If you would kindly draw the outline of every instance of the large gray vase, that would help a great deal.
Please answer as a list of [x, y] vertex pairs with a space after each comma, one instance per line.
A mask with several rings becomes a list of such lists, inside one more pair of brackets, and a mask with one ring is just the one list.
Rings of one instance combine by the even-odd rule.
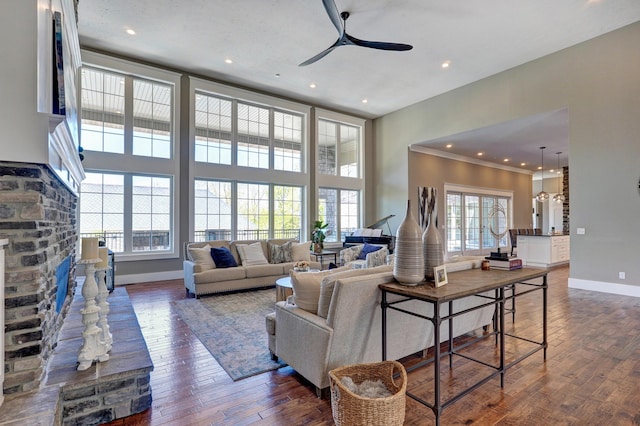
[[425, 277], [427, 281], [434, 281], [434, 267], [442, 265], [444, 263], [443, 256], [443, 240], [432, 217], [429, 217], [429, 223], [422, 236], [422, 242], [424, 258], [424, 265]]
[[394, 277], [400, 284], [409, 285], [415, 285], [424, 280], [424, 266], [422, 242], [422, 231], [415, 218], [410, 206], [410, 200], [407, 201], [407, 210], [405, 218], [398, 228], [396, 234], [395, 250], [394, 248], [395, 258], [393, 272]]

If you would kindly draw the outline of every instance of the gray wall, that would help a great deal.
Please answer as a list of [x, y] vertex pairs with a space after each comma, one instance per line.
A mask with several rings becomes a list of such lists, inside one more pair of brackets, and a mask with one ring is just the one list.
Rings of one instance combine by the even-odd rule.
[[[569, 132], [571, 212], [571, 263], [570, 280], [592, 282], [599, 291], [614, 291], [619, 283], [637, 287], [625, 287], [633, 293], [640, 287], [640, 264], [637, 259], [640, 248], [640, 195], [638, 191], [640, 144], [640, 23], [636, 23], [621, 29], [444, 94], [418, 103], [375, 120], [376, 210], [378, 214], [397, 214], [396, 227], [402, 219], [407, 198], [414, 189], [410, 186], [409, 155], [396, 155], [399, 151], [414, 143], [561, 108], [569, 109]], [[576, 227], [586, 227], [586, 235], [576, 235]], [[626, 271], [626, 280], [618, 280], [618, 271]]]
[[[495, 189], [505, 191], [513, 191], [513, 224], [515, 228], [532, 228], [531, 204], [532, 184], [531, 175], [492, 168], [416, 152], [410, 152], [408, 165], [409, 175], [408, 183], [409, 197], [412, 201], [412, 206], [417, 205], [418, 186], [436, 187], [438, 191], [437, 205], [440, 231], [443, 233], [445, 221], [444, 184], [450, 184]], [[404, 215], [399, 218], [398, 224], [403, 219]], [[417, 218], [417, 209], [414, 213]]]

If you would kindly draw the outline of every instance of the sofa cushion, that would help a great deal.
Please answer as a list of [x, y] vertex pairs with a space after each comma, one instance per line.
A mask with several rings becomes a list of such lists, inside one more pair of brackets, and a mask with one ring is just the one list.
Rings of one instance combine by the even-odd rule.
[[365, 243], [357, 258], [359, 260], [366, 260], [366, 255], [373, 252], [380, 250], [383, 246], [374, 245], [366, 243]]
[[[267, 264], [254, 265], [248, 266], [244, 268], [246, 272], [246, 278], [253, 278], [275, 276], [281, 276], [284, 274], [283, 270], [283, 266], [280, 264]], [[265, 281], [265, 285], [269, 284], [273, 285], [276, 280], [269, 282]]]
[[269, 243], [270, 263], [274, 264], [278, 264], [292, 262], [292, 241], [289, 241], [282, 244]]
[[218, 268], [194, 274], [194, 282], [197, 284], [203, 284], [235, 280], [241, 280], [246, 278], [246, 268], [242, 267], [231, 267], [229, 268]]
[[210, 250], [211, 256], [215, 262], [216, 268], [229, 268], [238, 266], [236, 261], [230, 251], [227, 247], [219, 247], [221, 248], [212, 247]]
[[212, 269], [216, 267], [215, 263], [211, 255], [211, 248], [208, 244], [201, 248], [197, 247], [189, 247], [188, 251], [190, 259], [199, 267], [201, 271]]
[[268, 262], [265, 256], [260, 241], [252, 244], [238, 244], [237, 249], [243, 266], [261, 265], [268, 264]]
[[291, 257], [292, 255], [291, 262], [304, 261], [310, 261], [310, 250], [311, 242], [303, 242], [301, 243], [292, 243], [291, 248]]
[[393, 266], [384, 265], [372, 268], [354, 269], [347, 267], [343, 267], [332, 270], [333, 274], [330, 274], [322, 278], [320, 285], [318, 304], [317, 311], [317, 315], [323, 318], [327, 318], [335, 284], [337, 280], [352, 277], [385, 272], [389, 272], [393, 270]]
[[290, 273], [293, 290], [292, 302], [300, 308], [311, 313], [316, 314], [318, 309], [318, 303], [320, 288], [320, 284], [323, 278], [328, 275], [333, 273], [337, 270], [324, 270], [326, 271], [312, 272], [301, 272], [291, 271]]

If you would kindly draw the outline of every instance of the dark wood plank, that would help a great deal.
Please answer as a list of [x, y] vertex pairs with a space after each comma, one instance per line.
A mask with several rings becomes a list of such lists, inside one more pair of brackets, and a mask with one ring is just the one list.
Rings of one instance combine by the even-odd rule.
[[[567, 289], [568, 267], [562, 267], [549, 272], [549, 348], [546, 364], [540, 351], [507, 371], [504, 389], [500, 388], [498, 378], [490, 381], [444, 410], [441, 424], [477, 424], [484, 425], [597, 424], [640, 425], [640, 299], [571, 289]], [[182, 280], [134, 284], [127, 287], [155, 366], [150, 378], [154, 400], [151, 408], [143, 413], [113, 422], [112, 425], [302, 425], [333, 425], [330, 401], [317, 399], [313, 387], [288, 367], [236, 382], [232, 381], [175, 312], [170, 302], [186, 297]], [[541, 291], [518, 299], [515, 325], [508, 319], [506, 328], [539, 338]], [[456, 387], [482, 375], [477, 366], [456, 357], [453, 373], [445, 363], [441, 372], [445, 392], [455, 392]], [[434, 417], [430, 410], [408, 398], [405, 425], [433, 424]], [[409, 388], [428, 392], [431, 388], [432, 367], [410, 373]], [[496, 354], [484, 343], [468, 349], [470, 355], [490, 358]], [[507, 353], [520, 351], [522, 343], [507, 341]], [[422, 359], [417, 355], [401, 360], [407, 367]]]

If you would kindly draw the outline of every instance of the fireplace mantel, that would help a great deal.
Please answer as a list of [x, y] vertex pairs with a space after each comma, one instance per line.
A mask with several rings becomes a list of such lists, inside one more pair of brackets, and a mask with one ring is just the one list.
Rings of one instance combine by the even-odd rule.
[[[81, 61], [75, 13], [75, 0], [26, 0], [14, 3], [12, 13], [16, 18], [6, 20], [0, 28], [0, 37], [7, 42], [3, 48], [3, 78], [0, 82], [4, 102], [0, 102], [0, 126], [3, 130], [0, 140], [3, 147], [2, 160], [9, 162], [35, 163], [47, 165], [71, 191], [77, 195], [80, 183], [84, 178], [84, 171], [78, 155], [79, 138], [78, 99], [78, 80]], [[56, 11], [61, 19], [61, 43], [64, 89], [64, 112], [58, 113], [53, 106], [58, 97], [54, 90], [54, 62], [55, 58], [53, 21]]]

